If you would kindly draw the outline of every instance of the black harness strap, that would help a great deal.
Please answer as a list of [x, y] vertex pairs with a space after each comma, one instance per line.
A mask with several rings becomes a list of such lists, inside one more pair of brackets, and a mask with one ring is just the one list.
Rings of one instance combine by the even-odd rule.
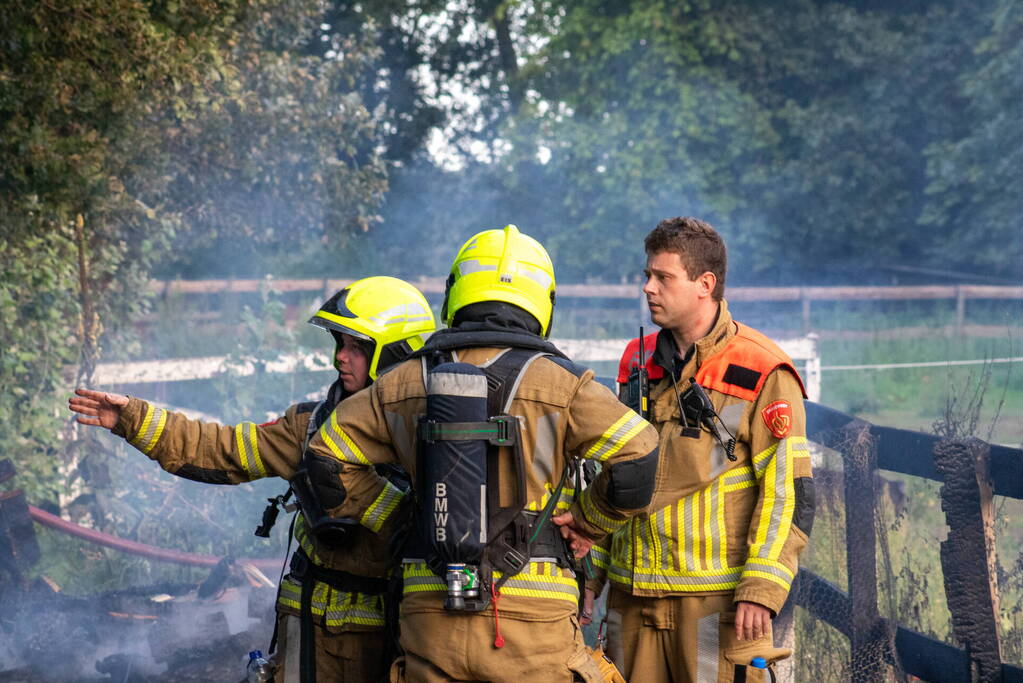
[[[543, 548], [543, 554], [567, 564], [571, 561], [557, 532], [552, 534], [548, 525], [549, 519], [558, 502], [572, 468], [567, 467], [541, 514], [524, 512], [527, 502], [526, 477], [521, 426], [517, 418], [506, 413], [518, 388], [520, 378], [532, 360], [548, 353], [547, 349], [511, 348], [482, 369], [487, 379], [488, 389], [488, 414], [492, 417], [486, 422], [442, 423], [421, 422], [417, 436], [425, 441], [446, 440], [454, 441], [483, 440], [490, 442], [487, 458], [487, 506], [490, 513], [487, 523], [487, 548], [481, 568], [481, 575], [492, 589], [499, 590], [504, 583], [523, 569], [532, 557], [534, 543]], [[501, 465], [514, 467], [515, 497], [506, 507], [501, 504]], [[426, 373], [447, 360], [449, 354], [439, 351], [426, 356]], [[510, 447], [514, 451], [510, 462], [501, 456], [501, 447]], [[501, 571], [501, 579], [491, 583], [492, 570]]]
[[337, 590], [351, 593], [355, 592], [374, 595], [384, 593], [387, 589], [388, 580], [383, 578], [372, 578], [355, 575], [341, 570], [333, 570], [314, 564], [300, 546], [291, 557], [290, 575], [301, 582], [302, 587], [300, 605], [300, 680], [304, 683], [316, 683], [315, 644], [315, 632], [312, 608], [313, 591], [317, 582], [325, 583]]

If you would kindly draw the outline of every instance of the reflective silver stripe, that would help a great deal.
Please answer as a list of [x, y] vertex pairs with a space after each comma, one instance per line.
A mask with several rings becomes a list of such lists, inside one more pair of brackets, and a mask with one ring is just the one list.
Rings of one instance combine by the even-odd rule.
[[693, 494], [684, 498], [682, 502], [683, 506], [683, 528], [679, 530], [679, 535], [684, 541], [684, 555], [685, 569], [690, 571], [697, 570], [697, 566], [694, 554], [694, 550], [695, 538], [692, 532], [694, 519], [694, 507], [699, 501], [699, 491]]
[[624, 582], [631, 584], [633, 580], [633, 573], [630, 569], [613, 564], [607, 567], [607, 572], [610, 577], [617, 577]]
[[490, 271], [497, 271], [497, 264], [484, 264], [476, 259], [464, 260], [459, 265], [459, 273], [462, 276], [477, 272]]
[[446, 584], [438, 577], [423, 577], [415, 576], [405, 578], [403, 583], [405, 592], [412, 592], [414, 587], [420, 586], [427, 590], [446, 591]]
[[410, 302], [396, 305], [389, 309], [380, 312], [371, 317], [370, 320], [376, 323], [384, 326], [388, 326], [400, 323], [414, 322], [423, 320], [427, 320], [431, 318], [430, 313], [421, 304], [414, 302]]
[[533, 472], [538, 482], [554, 482], [554, 448], [557, 444], [558, 430], [558, 422], [561, 418], [562, 413], [548, 413], [541, 416], [534, 422], [533, 449]]
[[135, 446], [147, 454], [151, 451], [159, 437], [162, 433], [166, 418], [166, 412], [161, 408], [149, 404], [145, 419], [141, 427], [139, 432], [132, 441]]
[[440, 394], [454, 396], [487, 399], [487, 384], [485, 375], [472, 375], [456, 373], [434, 372], [429, 375], [429, 384], [428, 393], [433, 394]]
[[596, 526], [606, 533], [612, 533], [623, 525], [627, 521], [613, 519], [603, 514], [596, 506], [592, 500], [592, 496], [591, 489], [585, 489], [579, 496], [578, 500], [580, 505], [580, 509], [586, 521]]
[[593, 564], [601, 568], [605, 568], [609, 566], [611, 558], [608, 552], [601, 546], [594, 545], [591, 549], [590, 554], [590, 558]]
[[587, 454], [587, 457], [600, 461], [605, 457], [608, 452], [620, 446], [619, 440], [640, 424], [644, 420], [637, 414], [633, 414], [633, 416], [616, 429], [597, 450], [591, 454]]
[[516, 577], [512, 577], [506, 582], [505, 586], [527, 590], [531, 590], [560, 592], [571, 595], [578, 595], [578, 587], [574, 582], [569, 585], [564, 584], [553, 581], [547, 581], [539, 580], [535, 577], [524, 578]]
[[542, 288], [546, 289], [550, 287], [553, 282], [549, 275], [545, 273], [541, 270], [528, 267], [521, 263], [518, 268], [518, 273], [533, 280], [539, 284]]
[[385, 486], [377, 497], [363, 515], [359, 522], [372, 531], [378, 532], [384, 523], [397, 507], [406, 494], [389, 482], [385, 482]]
[[528, 369], [535, 360], [545, 355], [542, 351], [528, 358], [522, 366], [515, 378], [514, 383], [508, 393], [508, 397], [505, 405], [503, 411], [510, 414], [512, 403], [514, 400], [522, 380]]
[[370, 465], [372, 464], [362, 453], [351, 439], [341, 429], [336, 420], [337, 410], [331, 413], [330, 419], [320, 428], [320, 436], [328, 447], [337, 458], [347, 463]]
[[746, 571], [753, 571], [771, 574], [780, 578], [785, 582], [790, 584], [793, 579], [792, 574], [782, 569], [782, 568], [771, 562], [751, 558], [747, 562], [746, 567]]
[[773, 483], [774, 494], [770, 520], [765, 542], [757, 556], [776, 559], [780, 553], [781, 547], [789, 534], [780, 535], [780, 530], [783, 524], [788, 525], [785, 518], [791, 519], [792, 509], [795, 501], [790, 498], [791, 484], [788, 480], [789, 458], [789, 438], [784, 438], [779, 443], [774, 457], [775, 463], [775, 475]]
[[709, 524], [711, 531], [711, 540], [710, 538], [711, 551], [710, 564], [708, 568], [717, 569], [723, 569], [720, 559], [721, 541], [721, 530], [718, 523], [719, 503], [719, 493], [721, 481], [719, 480], [707, 488], [710, 496], [710, 517]]
[[384, 624], [383, 602], [379, 596], [352, 593], [338, 592], [333, 605], [327, 611], [325, 615], [328, 625], [340, 625], [351, 623], [374, 626]]
[[728, 473], [722, 478], [726, 486], [751, 482], [756, 482], [756, 477], [753, 468], [748, 466], [746, 467], [742, 467]]
[[661, 567], [668, 567], [672, 565], [673, 547], [674, 544], [668, 530], [668, 516], [674, 511], [673, 507], [668, 507], [657, 512], [654, 516], [657, 523], [657, 530], [661, 544]]
[[719, 647], [719, 625], [720, 617], [718, 612], [699, 618], [697, 633], [697, 654], [696, 679], [697, 683], [717, 683], [718, 679]]
[[638, 554], [636, 564], [637, 568], [650, 569], [652, 565], [650, 556], [651, 552], [649, 536], [649, 523], [647, 519], [637, 519], [633, 524], [633, 528], [636, 532], [635, 536], [636, 542], [636, 551]]
[[714, 586], [737, 583], [741, 576], [743, 568], [729, 568], [716, 575], [690, 575], [676, 576], [657, 573], [635, 572], [632, 578], [637, 583], [647, 583], [673, 587], [686, 588]]
[[777, 449], [778, 444], [773, 444], [773, 445], [753, 457], [753, 465], [756, 477], [759, 478], [762, 476], [763, 472], [768, 466]]

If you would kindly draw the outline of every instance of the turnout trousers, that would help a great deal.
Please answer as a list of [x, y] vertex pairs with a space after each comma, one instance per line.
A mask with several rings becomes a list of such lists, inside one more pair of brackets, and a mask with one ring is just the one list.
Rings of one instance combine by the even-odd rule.
[[[385, 661], [385, 632], [381, 630], [332, 633], [316, 623], [315, 628], [315, 651], [317, 680], [326, 683], [380, 683], [386, 679], [389, 661]], [[277, 617], [279, 642], [275, 659], [277, 666], [274, 683], [300, 683], [300, 618], [295, 615], [278, 613]]]
[[391, 670], [391, 683], [447, 683], [458, 682], [523, 683], [533, 681], [547, 683], [604, 683], [600, 671], [586, 648], [575, 615], [552, 621], [531, 621], [500, 615], [500, 630], [505, 642], [502, 648], [495, 647], [495, 624], [492, 609], [476, 614], [433, 612], [420, 612], [401, 615], [401, 642], [406, 655], [394, 663]]
[[762, 656], [769, 662], [788, 656], [789, 650], [774, 649], [771, 630], [755, 641], [739, 641], [735, 634], [735, 607], [732, 593], [693, 596], [637, 597], [613, 588], [609, 591], [607, 618], [608, 654], [622, 672], [626, 680], [644, 683], [755, 683], [768, 680], [764, 670], [746, 666], [754, 657]]

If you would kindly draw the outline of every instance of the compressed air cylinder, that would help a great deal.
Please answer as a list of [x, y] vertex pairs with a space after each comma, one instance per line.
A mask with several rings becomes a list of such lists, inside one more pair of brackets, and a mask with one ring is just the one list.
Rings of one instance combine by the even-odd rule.
[[426, 439], [420, 436], [417, 468], [420, 540], [426, 542], [426, 560], [431, 567], [441, 568], [451, 563], [479, 565], [487, 539], [487, 379], [482, 370], [468, 363], [445, 363], [434, 368], [427, 377], [427, 411], [424, 418], [428, 429], [436, 434], [466, 437], [471, 440]]

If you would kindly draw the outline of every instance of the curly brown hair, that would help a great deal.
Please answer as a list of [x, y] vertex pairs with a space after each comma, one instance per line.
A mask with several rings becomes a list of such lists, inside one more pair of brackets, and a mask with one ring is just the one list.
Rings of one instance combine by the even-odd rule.
[[708, 223], [692, 217], [676, 217], [663, 220], [647, 235], [644, 241], [645, 250], [648, 256], [663, 252], [670, 252], [678, 254], [691, 280], [708, 271], [716, 275], [717, 283], [711, 295], [719, 302], [723, 297], [727, 265], [727, 252], [724, 242], [716, 230]]

